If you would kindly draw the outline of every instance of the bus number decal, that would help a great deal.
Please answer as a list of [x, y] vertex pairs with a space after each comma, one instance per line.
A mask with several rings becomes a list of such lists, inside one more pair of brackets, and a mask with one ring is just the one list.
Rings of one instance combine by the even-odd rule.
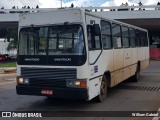
[[98, 66], [94, 66], [94, 73], [97, 73], [98, 71]]

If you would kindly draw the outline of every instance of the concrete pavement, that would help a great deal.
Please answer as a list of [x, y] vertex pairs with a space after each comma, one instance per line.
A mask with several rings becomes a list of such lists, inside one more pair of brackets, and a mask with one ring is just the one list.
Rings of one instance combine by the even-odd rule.
[[[132, 117], [134, 116], [128, 117], [115, 117], [105, 117], [105, 115], [100, 117], [98, 117], [98, 112], [103, 112], [112, 111], [116, 116], [116, 111], [123, 112], [124, 114], [128, 111], [132, 111], [138, 113], [145, 112], [150, 112], [155, 111], [157, 112], [160, 107], [160, 94], [159, 90], [154, 90], [156, 89], [152, 87], [155, 87], [160, 88], [160, 61], [151, 61], [149, 68], [141, 72], [141, 76], [139, 81], [137, 82], [132, 82], [128, 81], [121, 83], [115, 87], [112, 88], [108, 90], [108, 92], [107, 99], [102, 103], [97, 103], [94, 101], [86, 102], [81, 100], [67, 99], [57, 99], [49, 100], [45, 98], [47, 97], [41, 96], [35, 96], [17, 95], [16, 92], [16, 83], [10, 84], [0, 85], [0, 111], [23, 111], [21, 112], [29, 111], [27, 112], [34, 111], [39, 111], [43, 112], [51, 111], [70, 111], [72, 112], [67, 114], [71, 117], [56, 117], [55, 118], [53, 113], [53, 117], [47, 117], [49, 118], [44, 117], [44, 120], [48, 119], [49, 120], [59, 119], [60, 120], [82, 120], [80, 119], [87, 120], [156, 120], [160, 119], [160, 118], [156, 117]], [[73, 117], [76, 113], [73, 111], [96, 112], [97, 110], [97, 114], [89, 115], [86, 117]], [[19, 118], [12, 118], [10, 119], [16, 120]], [[27, 118], [32, 120], [34, 120], [31, 118]], [[47, 115], [51, 114], [48, 112]]]
[[16, 81], [16, 68], [12, 68], [14, 67], [10, 68], [0, 68], [0, 85], [3, 85], [7, 83], [12, 83]]

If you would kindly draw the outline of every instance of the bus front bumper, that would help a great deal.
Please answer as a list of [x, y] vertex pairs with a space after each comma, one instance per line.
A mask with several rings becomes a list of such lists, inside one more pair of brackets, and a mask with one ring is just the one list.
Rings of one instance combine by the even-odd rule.
[[17, 84], [16, 89], [17, 94], [22, 95], [32, 95], [43, 96], [47, 96], [59, 98], [66, 98], [81, 99], [88, 99], [87, 89], [83, 88], [60, 88], [44, 87], [32, 86], [22, 85], [18, 85]]

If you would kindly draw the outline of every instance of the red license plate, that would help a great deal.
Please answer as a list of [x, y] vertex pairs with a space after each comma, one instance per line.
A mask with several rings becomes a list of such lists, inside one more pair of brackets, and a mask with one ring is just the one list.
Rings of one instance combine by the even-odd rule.
[[52, 95], [53, 94], [53, 90], [41, 90], [41, 94], [46, 95]]

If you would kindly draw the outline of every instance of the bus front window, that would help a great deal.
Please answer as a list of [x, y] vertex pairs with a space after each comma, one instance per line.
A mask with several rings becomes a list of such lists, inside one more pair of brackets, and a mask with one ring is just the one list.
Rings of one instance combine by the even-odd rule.
[[83, 32], [81, 26], [77, 25], [69, 25], [65, 26], [56, 26], [50, 27], [49, 32], [49, 55], [84, 55], [84, 39]]
[[20, 31], [19, 50], [19, 55], [61, 55], [83, 55], [85, 54], [84, 43], [84, 36], [82, 28], [80, 25], [60, 25], [56, 26], [40, 27], [34, 27], [22, 28]]
[[22, 28], [20, 32], [19, 50], [19, 55], [46, 55], [47, 53], [47, 35], [48, 29], [47, 27], [43, 27], [41, 28], [38, 27], [34, 28]]

